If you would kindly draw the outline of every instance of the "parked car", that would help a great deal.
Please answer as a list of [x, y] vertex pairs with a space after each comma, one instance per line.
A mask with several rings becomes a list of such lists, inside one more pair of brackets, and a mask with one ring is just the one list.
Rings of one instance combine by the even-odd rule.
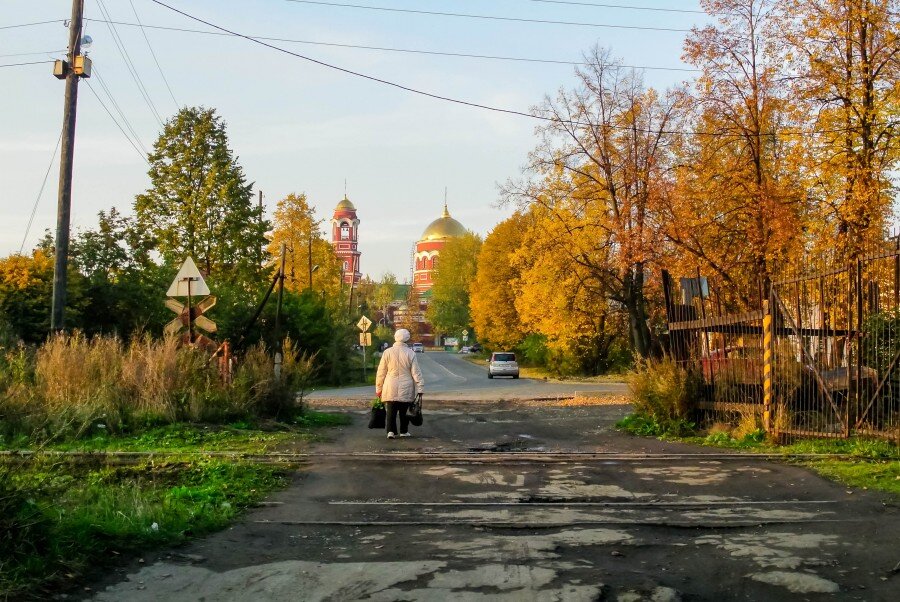
[[478, 343], [476, 343], [469, 348], [471, 353], [478, 353], [482, 351], [482, 346]]
[[515, 379], [519, 379], [519, 367], [517, 363], [515, 353], [511, 352], [496, 352], [491, 355], [488, 367], [488, 378], [491, 379], [495, 376], [510, 376]]
[[415, 342], [417, 343], [413, 343], [412, 348], [414, 352], [419, 353], [424, 353], [424, 345], [419, 342]]
[[470, 347], [466, 346], [462, 346], [458, 352], [460, 354], [469, 354], [471, 350]]

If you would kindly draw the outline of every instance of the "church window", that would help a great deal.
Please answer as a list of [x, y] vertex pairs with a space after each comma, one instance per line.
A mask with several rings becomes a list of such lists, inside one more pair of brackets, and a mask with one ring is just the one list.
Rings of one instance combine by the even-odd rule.
[[345, 224], [341, 226], [341, 239], [344, 240], [348, 240], [350, 237], [350, 226]]
[[343, 267], [344, 271], [347, 271], [349, 267], [349, 262], [345, 260], [343, 263]]

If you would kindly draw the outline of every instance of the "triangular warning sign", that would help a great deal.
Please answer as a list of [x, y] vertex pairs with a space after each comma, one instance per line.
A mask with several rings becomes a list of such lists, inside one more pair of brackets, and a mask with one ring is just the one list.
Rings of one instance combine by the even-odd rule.
[[203, 296], [210, 295], [210, 291], [198, 269], [191, 257], [187, 257], [166, 294], [171, 297]]

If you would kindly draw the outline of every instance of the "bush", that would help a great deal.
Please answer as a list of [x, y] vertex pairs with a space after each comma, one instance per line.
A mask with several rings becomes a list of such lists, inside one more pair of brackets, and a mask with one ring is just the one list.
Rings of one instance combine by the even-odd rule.
[[629, 380], [629, 386], [636, 413], [656, 419], [659, 423], [664, 424], [686, 419], [690, 408], [691, 401], [698, 397], [700, 382], [699, 378], [678, 365], [670, 356], [659, 360], [648, 360], [641, 362]]

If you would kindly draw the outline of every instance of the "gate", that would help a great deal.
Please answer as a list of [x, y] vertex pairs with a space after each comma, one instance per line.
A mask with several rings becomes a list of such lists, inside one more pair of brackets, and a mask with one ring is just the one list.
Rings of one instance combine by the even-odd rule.
[[698, 398], [693, 407], [705, 420], [731, 422], [752, 420], [779, 438], [874, 436], [900, 441], [900, 249], [892, 248], [831, 269], [824, 259], [811, 271], [808, 262], [792, 271], [783, 270], [758, 300], [758, 309], [735, 313], [722, 313], [718, 295], [700, 275], [675, 284], [666, 272], [663, 276], [671, 355], [695, 377]]

